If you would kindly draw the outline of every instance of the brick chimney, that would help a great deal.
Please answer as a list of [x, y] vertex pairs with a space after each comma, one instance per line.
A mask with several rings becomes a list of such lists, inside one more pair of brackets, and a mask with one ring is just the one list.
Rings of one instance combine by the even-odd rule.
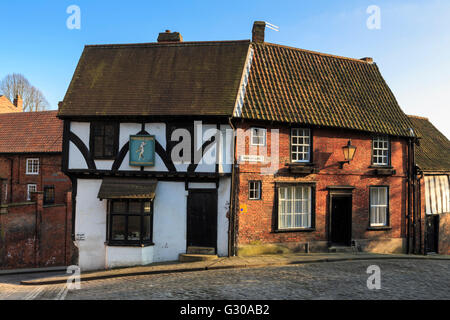
[[181, 42], [184, 40], [179, 32], [172, 32], [169, 30], [167, 30], [163, 33], [159, 33], [159, 35], [157, 41], [160, 42]]
[[13, 103], [14, 105], [18, 110], [19, 111], [23, 111], [23, 100], [20, 95], [16, 95], [16, 96]]
[[252, 34], [252, 41], [256, 43], [264, 43], [265, 37], [265, 33], [266, 23], [263, 21], [255, 21], [253, 25]]
[[367, 62], [371, 64], [373, 63], [373, 58], [371, 57], [366, 57], [359, 59], [366, 62]]

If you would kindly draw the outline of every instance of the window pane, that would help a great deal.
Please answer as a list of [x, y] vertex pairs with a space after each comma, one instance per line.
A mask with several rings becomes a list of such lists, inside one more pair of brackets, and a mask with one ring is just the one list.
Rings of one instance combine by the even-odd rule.
[[144, 202], [144, 213], [151, 213], [151, 202]]
[[112, 203], [112, 212], [115, 213], [126, 213], [126, 202], [124, 201], [115, 201], [113, 202]]
[[125, 216], [113, 216], [111, 217], [112, 223], [112, 231], [111, 238], [114, 240], [125, 240], [126, 230], [126, 226], [125, 222], [126, 222]]
[[141, 240], [140, 239], [140, 234], [141, 230], [140, 226], [141, 224], [141, 217], [139, 216], [129, 216], [128, 219], [128, 240], [135, 241]]
[[103, 156], [103, 137], [96, 136], [94, 139], [94, 155], [97, 156]]
[[150, 232], [151, 228], [151, 216], [144, 216], [143, 219], [143, 241], [149, 241], [151, 240], [151, 236]]
[[131, 214], [140, 214], [141, 212], [141, 202], [137, 201], [130, 201], [129, 204], [129, 208], [128, 212]]

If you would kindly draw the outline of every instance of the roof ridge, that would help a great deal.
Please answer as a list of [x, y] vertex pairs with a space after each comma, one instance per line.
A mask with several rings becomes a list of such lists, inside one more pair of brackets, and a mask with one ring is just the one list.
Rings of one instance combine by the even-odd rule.
[[232, 44], [235, 43], [250, 43], [250, 40], [220, 40], [216, 41], [193, 41], [171, 42], [159, 42], [137, 43], [113, 44], [99, 44], [85, 45], [85, 48], [95, 47], [96, 48], [111, 48], [134, 47], [152, 47], [173, 46], [206, 45]]
[[[290, 49], [309, 53], [334, 58], [347, 60], [359, 62], [367, 64], [375, 64], [375, 62], [368, 62], [361, 59], [342, 56], [326, 53], [311, 50], [299, 48], [294, 47], [285, 45], [278, 44], [266, 42], [262, 43], [256, 43], [259, 45], [266, 45], [273, 46]], [[252, 42], [252, 44], [257, 44], [253, 42]]]
[[425, 120], [429, 121], [429, 118], [421, 116], [413, 115], [406, 115], [410, 118], [413, 118]]

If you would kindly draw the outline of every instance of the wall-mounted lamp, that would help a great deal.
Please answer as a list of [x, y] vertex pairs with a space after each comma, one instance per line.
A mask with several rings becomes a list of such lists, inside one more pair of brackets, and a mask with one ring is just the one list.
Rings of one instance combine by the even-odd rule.
[[345, 163], [351, 163], [349, 162], [353, 160], [356, 150], [356, 146], [354, 146], [351, 144], [351, 140], [349, 140], [347, 145], [343, 147], [343, 149], [344, 157], [345, 161], [339, 161], [340, 167], [342, 170]]

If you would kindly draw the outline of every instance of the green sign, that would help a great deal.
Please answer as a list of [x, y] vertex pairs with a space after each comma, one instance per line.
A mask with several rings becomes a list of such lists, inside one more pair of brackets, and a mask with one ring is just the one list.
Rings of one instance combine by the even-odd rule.
[[129, 143], [129, 162], [130, 166], [155, 166], [155, 137], [150, 135], [131, 135]]

